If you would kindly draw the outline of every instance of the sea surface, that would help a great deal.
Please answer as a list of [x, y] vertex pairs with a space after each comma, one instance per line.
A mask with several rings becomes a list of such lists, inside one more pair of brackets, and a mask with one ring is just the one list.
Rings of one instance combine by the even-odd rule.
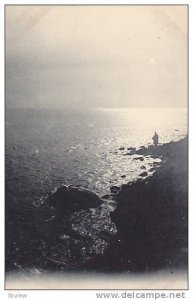
[[[132, 108], [130, 109], [92, 109], [85, 111], [81, 110], [13, 109], [6, 109], [6, 141], [5, 158], [6, 202], [7, 206], [19, 207], [19, 216], [13, 212], [9, 217], [7, 229], [7, 237], [9, 244], [7, 252], [8, 260], [20, 269], [23, 263], [32, 257], [31, 251], [36, 248], [34, 240], [29, 248], [27, 244], [31, 237], [30, 229], [27, 229], [27, 219], [31, 212], [22, 211], [22, 207], [35, 206], [44, 198], [63, 184], [70, 185], [80, 185], [89, 189], [101, 197], [110, 193], [110, 186], [120, 186], [125, 183], [137, 180], [142, 172], [146, 171], [152, 177], [154, 170], [154, 163], [160, 163], [160, 158], [146, 157], [142, 160], [136, 159], [135, 155], [129, 156], [127, 148], [132, 147], [138, 148], [152, 144], [152, 137], [155, 131], [159, 134], [159, 144], [180, 140], [187, 135], [187, 109], [156, 109]], [[95, 254], [102, 254], [108, 245], [110, 237], [116, 234], [116, 229], [110, 218], [110, 211], [114, 210], [116, 205], [112, 201], [106, 200], [99, 208], [76, 212], [70, 217], [71, 229], [81, 237], [69, 236], [65, 231], [58, 241], [48, 241], [42, 240], [39, 251], [33, 262], [34, 268], [38, 268], [38, 261], [42, 261], [41, 256], [57, 264], [66, 265], [83, 263]], [[18, 230], [14, 231], [19, 226]]]
[[[84, 111], [53, 110], [39, 109], [7, 109], [6, 114], [6, 177], [7, 197], [11, 197], [13, 201], [33, 201], [62, 184], [82, 185], [90, 189], [100, 195], [107, 193], [111, 185], [119, 185], [122, 183], [136, 180], [141, 172], [140, 167], [145, 164], [145, 168], [151, 167], [151, 160], [143, 162], [138, 161], [129, 156], [124, 155], [125, 152], [118, 149], [121, 147], [135, 147], [146, 146], [152, 143], [152, 137], [155, 131], [159, 134], [159, 143], [165, 143], [179, 140], [187, 134], [187, 113], [186, 109], [133, 109], [100, 109]], [[123, 175], [127, 176], [124, 178], [120, 177]]]

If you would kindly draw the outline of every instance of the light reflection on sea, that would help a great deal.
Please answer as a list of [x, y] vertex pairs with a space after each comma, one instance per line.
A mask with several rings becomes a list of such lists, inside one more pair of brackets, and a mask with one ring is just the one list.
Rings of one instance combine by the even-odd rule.
[[[146, 146], [152, 143], [151, 139], [155, 131], [159, 133], [160, 143], [165, 143], [179, 140], [187, 134], [187, 113], [185, 109], [101, 109], [84, 111], [39, 110], [33, 109], [8, 109], [6, 113], [6, 202], [10, 203], [30, 205], [63, 184], [84, 186], [101, 196], [110, 193], [110, 186], [118, 185], [137, 180], [142, 172], [146, 171], [150, 177], [154, 171], [155, 163], [161, 162], [159, 158], [146, 157], [138, 161], [134, 156], [127, 156], [127, 147], [135, 147]], [[86, 243], [80, 240], [72, 239], [71, 254], [69, 254], [69, 243], [64, 232], [59, 245], [50, 245], [50, 251], [46, 252], [49, 259], [61, 259], [61, 251], [63, 254], [63, 259], [68, 261], [68, 256], [64, 257], [66, 252], [72, 260], [74, 250], [79, 251], [80, 260], [84, 261], [93, 254], [102, 254], [108, 243], [109, 237], [116, 233], [116, 229], [110, 218], [110, 213], [117, 205], [108, 198], [100, 208], [76, 212], [72, 215], [70, 220], [72, 229], [86, 239]], [[118, 149], [124, 146], [124, 150]]]
[[[164, 143], [179, 140], [187, 134], [187, 115], [185, 109], [104, 109], [92, 110], [85, 112], [72, 112], [56, 110], [52, 111], [46, 110], [25, 109], [21, 110], [16, 109], [14, 110], [7, 110], [6, 121], [6, 178], [8, 181], [9, 189], [22, 198], [28, 200], [29, 193], [36, 198], [58, 186], [62, 183], [75, 185], [79, 184], [87, 187], [99, 194], [104, 194], [108, 192], [110, 186], [130, 181], [137, 179], [141, 171], [139, 167], [144, 166], [148, 169], [151, 165], [151, 159], [140, 162], [128, 156], [124, 156], [118, 149], [121, 147], [136, 147], [145, 146], [152, 143], [151, 138], [156, 130], [160, 138], [160, 143]], [[127, 175], [124, 179], [120, 176]]]

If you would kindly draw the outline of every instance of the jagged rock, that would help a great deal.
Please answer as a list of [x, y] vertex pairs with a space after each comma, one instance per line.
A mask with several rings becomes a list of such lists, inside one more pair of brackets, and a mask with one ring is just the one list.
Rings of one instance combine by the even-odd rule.
[[134, 147], [128, 147], [127, 150], [132, 150], [132, 151], [137, 149]]
[[121, 151], [125, 149], [125, 147], [120, 147], [119, 150], [121, 150]]
[[135, 160], [144, 161], [144, 158], [142, 157], [134, 157], [133, 159]]
[[136, 148], [132, 147], [128, 147], [128, 149], [127, 147], [128, 153], [124, 154], [127, 155], [134, 155], [136, 152]]
[[141, 166], [140, 169], [146, 169], [146, 167], [145, 166]]
[[146, 172], [141, 173], [139, 176], [144, 177], [148, 175], [148, 173]]
[[115, 194], [119, 192], [120, 188], [121, 187], [113, 186], [111, 187], [110, 188], [111, 193]]

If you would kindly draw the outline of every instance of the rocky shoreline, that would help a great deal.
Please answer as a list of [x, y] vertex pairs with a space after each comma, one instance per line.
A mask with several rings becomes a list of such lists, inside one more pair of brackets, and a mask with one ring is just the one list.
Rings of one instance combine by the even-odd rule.
[[187, 138], [177, 142], [173, 142], [156, 147], [151, 146], [142, 148], [133, 152], [144, 156], [148, 155], [152, 155], [156, 157], [161, 157], [162, 161], [161, 167], [157, 168], [153, 176], [133, 183], [129, 183], [123, 186], [114, 198], [118, 204], [116, 209], [111, 214], [111, 219], [115, 224], [118, 231], [117, 238], [106, 250], [104, 255], [107, 268], [112, 269], [124, 269], [136, 271], [140, 271], [174, 267], [179, 268], [187, 267], [188, 253], [188, 167]]
[[126, 155], [140, 155], [142, 160], [146, 155], [163, 159], [161, 165], [153, 167], [154, 175], [149, 177], [145, 170], [136, 182], [125, 184], [120, 187], [111, 186], [111, 194], [105, 196], [101, 199], [93, 193], [82, 187], [63, 186], [58, 189], [34, 206], [27, 207], [15, 206], [6, 203], [6, 270], [35, 267], [42, 270], [49, 269], [87, 269], [109, 271], [119, 271], [123, 270], [134, 271], [141, 271], [174, 267], [187, 267], [188, 219], [188, 185], [187, 138], [177, 142], [173, 142], [155, 147], [151, 146], [147, 148], [143, 147], [137, 150], [135, 148], [127, 149]]

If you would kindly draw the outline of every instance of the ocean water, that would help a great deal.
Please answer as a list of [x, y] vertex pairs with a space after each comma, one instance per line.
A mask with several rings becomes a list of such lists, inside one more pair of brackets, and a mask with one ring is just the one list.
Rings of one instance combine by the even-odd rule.
[[[135, 147], [137, 148], [151, 144], [154, 131], [158, 131], [160, 144], [179, 140], [187, 134], [187, 109], [100, 109], [84, 111], [78, 111], [34, 109], [7, 109], [6, 114], [6, 188], [7, 196], [14, 201], [34, 201], [62, 184], [82, 185], [101, 195], [108, 193], [110, 186], [136, 180], [141, 172], [141, 168], [143, 164], [147, 170], [151, 168], [153, 162], [150, 158], [143, 162], [138, 161], [129, 156], [124, 155], [125, 152], [118, 149], [121, 147]], [[120, 177], [125, 174], [125, 178]]]
[[[187, 109], [133, 109], [95, 109], [84, 111], [33, 109], [6, 109], [6, 147], [5, 152], [6, 208], [6, 214], [8, 218], [6, 229], [6, 255], [8, 263], [18, 270], [34, 270], [35, 274], [42, 274], [42, 270], [51, 263], [51, 267], [64, 268], [74, 266], [79, 267], [95, 255], [103, 254], [108, 245], [117, 231], [115, 225], [111, 222], [110, 213], [116, 208], [116, 203], [108, 199], [104, 200], [103, 204], [96, 209], [84, 210], [73, 213], [68, 220], [68, 231], [64, 228], [64, 232], [59, 237], [55, 231], [50, 239], [46, 239], [42, 233], [46, 225], [38, 211], [38, 206], [42, 198], [63, 184], [84, 186], [101, 196], [110, 193], [110, 187], [114, 185], [118, 186], [128, 182], [137, 180], [142, 172], [147, 171], [148, 176], [152, 176], [154, 171], [154, 163], [160, 163], [160, 158], [146, 157], [142, 160], [135, 159], [135, 155], [126, 155], [128, 146], [137, 148], [151, 144], [154, 131], [158, 132], [160, 144], [172, 141], [178, 141], [187, 135]], [[120, 150], [123, 146], [125, 150]]]

